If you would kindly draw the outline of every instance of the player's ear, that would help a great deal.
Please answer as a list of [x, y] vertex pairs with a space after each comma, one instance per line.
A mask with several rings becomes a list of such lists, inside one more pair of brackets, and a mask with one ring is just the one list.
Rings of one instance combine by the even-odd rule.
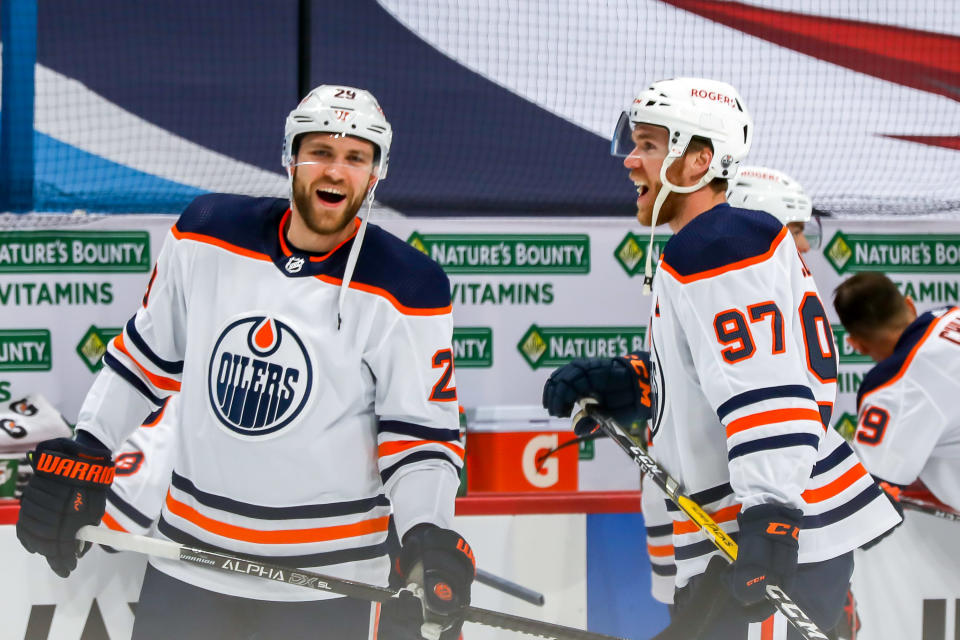
[[917, 315], [916, 305], [913, 299], [909, 296], [905, 296], [904, 299], [905, 304], [908, 309], [910, 313], [910, 320], [911, 322], [916, 319]]
[[866, 346], [864, 342], [860, 339], [852, 334], [848, 333], [845, 338], [848, 344], [857, 352], [862, 355], [868, 355]]

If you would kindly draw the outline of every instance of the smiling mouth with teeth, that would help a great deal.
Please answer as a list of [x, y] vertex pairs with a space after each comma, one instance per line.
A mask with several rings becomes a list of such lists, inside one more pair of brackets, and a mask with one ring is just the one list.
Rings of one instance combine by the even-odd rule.
[[318, 189], [316, 192], [320, 199], [329, 204], [337, 204], [341, 202], [346, 198], [345, 194], [323, 189]]

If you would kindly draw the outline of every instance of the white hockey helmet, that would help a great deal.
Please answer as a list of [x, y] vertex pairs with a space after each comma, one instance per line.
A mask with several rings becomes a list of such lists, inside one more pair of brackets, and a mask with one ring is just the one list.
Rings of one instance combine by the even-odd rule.
[[[633, 128], [640, 123], [664, 127], [668, 133], [668, 151], [660, 170], [661, 187], [656, 196], [652, 213], [650, 245], [645, 266], [644, 293], [650, 294], [652, 281], [652, 254], [654, 231], [661, 208], [670, 192], [691, 193], [700, 189], [716, 178], [730, 180], [736, 175], [739, 165], [749, 152], [753, 134], [753, 121], [736, 89], [725, 82], [698, 78], [676, 78], [655, 82], [637, 95], [629, 109], [621, 114], [611, 142], [611, 154], [626, 158], [635, 147], [632, 138]], [[713, 157], [707, 171], [696, 184], [684, 187], [672, 184], [667, 177], [668, 167], [686, 151], [687, 147], [694, 136], [709, 140], [713, 148]]]
[[676, 78], [656, 82], [638, 94], [630, 108], [622, 113], [612, 141], [611, 152], [620, 157], [628, 156], [634, 145], [631, 137], [634, 126], [638, 124], [658, 125], [667, 129], [670, 139], [668, 157], [675, 158], [681, 156], [694, 136], [709, 139], [713, 147], [714, 156], [704, 183], [715, 178], [730, 179], [735, 175], [739, 164], [749, 152], [753, 134], [753, 121], [736, 89], [725, 82], [695, 78]]
[[371, 93], [365, 90], [352, 87], [333, 85], [321, 85], [312, 90], [287, 117], [285, 124], [282, 163], [284, 167], [292, 166], [296, 137], [306, 133], [329, 133], [353, 136], [371, 142], [377, 150], [376, 174], [381, 181], [386, 177], [389, 160], [389, 152], [392, 139], [392, 129], [377, 101]]
[[727, 200], [733, 206], [764, 211], [776, 217], [785, 225], [792, 222], [806, 223], [812, 219], [812, 204], [810, 199], [796, 181], [782, 172], [760, 166], [742, 166], [728, 191]]

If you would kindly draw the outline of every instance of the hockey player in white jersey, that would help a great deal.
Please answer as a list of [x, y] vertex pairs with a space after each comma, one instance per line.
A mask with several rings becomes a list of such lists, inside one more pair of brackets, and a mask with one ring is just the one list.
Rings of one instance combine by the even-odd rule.
[[[724, 195], [750, 145], [754, 125], [734, 87], [723, 82], [684, 77], [655, 83], [639, 95], [622, 117], [613, 143], [637, 189], [638, 220], [646, 225], [669, 223], [674, 233], [661, 253], [652, 290], [649, 367], [632, 364], [645, 356], [574, 362], [554, 372], [544, 389], [544, 404], [553, 415], [568, 416], [578, 398], [591, 395], [611, 411], [649, 408], [656, 458], [739, 544], [738, 560], [727, 569], [710, 541], [672, 505], [673, 541], [677, 566], [674, 622], [697, 621], [688, 635], [664, 636], [728, 639], [796, 637], [764, 599], [766, 584], [780, 585], [824, 629], [838, 623], [853, 566], [852, 550], [893, 527], [900, 519], [847, 444], [827, 425], [835, 396], [836, 354], [825, 311], [789, 232], [770, 214], [729, 206]], [[721, 578], [726, 588], [707, 610], [690, 610], [700, 590], [715, 586]], [[647, 371], [653, 392], [646, 403], [644, 375]]]
[[834, 292], [834, 307], [848, 334], [849, 343], [859, 352], [872, 358], [877, 364], [863, 379], [857, 395], [858, 425], [852, 444], [869, 472], [890, 485], [903, 488], [920, 479], [940, 502], [960, 512], [960, 405], [956, 402], [960, 394], [960, 307], [945, 307], [918, 314], [912, 299], [902, 295], [890, 279], [880, 273], [859, 273], [841, 283]]
[[[733, 181], [729, 181], [730, 188], [726, 195], [727, 201], [731, 206], [763, 211], [772, 215], [792, 233], [798, 252], [806, 253], [816, 241], [808, 238], [806, 225], [813, 220], [813, 209], [811, 201], [799, 183], [783, 172], [766, 167], [741, 165]], [[676, 571], [672, 542], [672, 520], [665, 504], [666, 496], [651, 479], [644, 477], [642, 488], [643, 511], [652, 575], [652, 595], [659, 601], [669, 605], [673, 605], [674, 578]], [[647, 445], [652, 449], [652, 439]]]
[[[290, 179], [291, 200], [213, 194], [197, 197], [170, 230], [140, 308], [108, 348], [104, 364], [80, 411], [76, 439], [46, 441], [35, 450], [36, 476], [24, 493], [17, 533], [26, 550], [42, 553], [56, 572], [64, 577], [77, 565], [75, 531], [100, 520], [115, 467], [110, 455], [169, 395], [179, 392], [179, 434], [171, 482], [156, 529], [160, 537], [385, 586], [389, 570], [386, 543], [391, 502], [402, 545], [397, 567], [405, 577], [421, 576], [424, 617], [457, 634], [460, 608], [468, 603], [475, 568], [470, 547], [450, 528], [463, 453], [459, 441], [449, 281], [436, 263], [391, 235], [356, 215], [387, 173], [392, 131], [375, 98], [363, 89], [323, 85], [314, 90], [287, 116], [282, 158]], [[318, 636], [348, 640], [377, 637], [378, 609], [369, 603], [162, 559], [151, 559], [137, 612], [133, 638]], [[411, 624], [409, 637], [419, 637], [419, 624]], [[179, 609], [203, 615], [170, 616]]]

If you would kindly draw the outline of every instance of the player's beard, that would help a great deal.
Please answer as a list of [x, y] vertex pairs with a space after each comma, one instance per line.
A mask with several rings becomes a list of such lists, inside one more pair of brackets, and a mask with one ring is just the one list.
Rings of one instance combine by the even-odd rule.
[[296, 210], [306, 227], [311, 231], [320, 235], [332, 235], [340, 232], [352, 222], [363, 203], [365, 193], [351, 193], [348, 187], [345, 201], [339, 210], [324, 210], [317, 201], [316, 190], [323, 186], [320, 181], [310, 184], [300, 181], [294, 174], [293, 187], [293, 198]]
[[[676, 217], [678, 209], [678, 205], [684, 194], [680, 194], [675, 192], [670, 192], [667, 196], [658, 214], [656, 222], [657, 226], [667, 224]], [[647, 201], [642, 206], [638, 205], [636, 217], [641, 225], [647, 227], [651, 226], [653, 214], [653, 209], [657, 194], [663, 187], [658, 181], [655, 190], [651, 188], [652, 196], [647, 204]]]

